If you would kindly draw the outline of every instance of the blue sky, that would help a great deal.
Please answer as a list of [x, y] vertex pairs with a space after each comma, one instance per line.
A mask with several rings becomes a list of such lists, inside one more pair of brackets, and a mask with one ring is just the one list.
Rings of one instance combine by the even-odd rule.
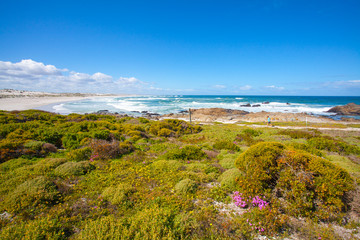
[[329, 1], [283, 0], [214, 1], [210, 0], [124, 1], [35, 1], [15, 1], [1, 0], [0, 5], [0, 88], [9, 88], [55, 92], [89, 92], [112, 93], [163, 94], [223, 94], [246, 95], [329, 95], [360, 96], [360, 0]]

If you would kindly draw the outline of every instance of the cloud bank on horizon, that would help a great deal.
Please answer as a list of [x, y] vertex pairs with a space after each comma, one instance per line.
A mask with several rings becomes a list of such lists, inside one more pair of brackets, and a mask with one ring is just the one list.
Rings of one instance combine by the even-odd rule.
[[0, 88], [11, 88], [25, 90], [38, 90], [50, 92], [60, 92], [105, 93], [120, 93], [127, 92], [136, 93], [140, 92], [150, 85], [133, 77], [120, 77], [116, 79], [109, 75], [99, 72], [93, 74], [83, 73], [58, 68], [53, 65], [46, 65], [41, 62], [37, 62], [30, 59], [26, 59], [16, 63], [0, 61]]
[[[136, 94], [197, 94], [197, 89], [191, 89], [187, 88], [181, 89], [173, 89], [157, 87], [153, 83], [142, 81], [134, 77], [115, 77], [99, 72], [91, 74], [78, 72], [71, 70], [58, 68], [53, 65], [49, 65], [29, 59], [25, 59], [15, 63], [7, 61], [0, 61], [0, 88], [11, 88], [21, 90], [53, 92], [69, 92], [92, 93], [110, 93], [119, 94], [123, 93]], [[236, 86], [228, 86], [220, 83], [209, 87], [209, 94], [214, 94], [210, 90], [215, 90], [221, 93], [229, 92], [233, 94], [246, 95], [254, 94], [254, 87], [248, 84]], [[357, 88], [360, 89], [360, 80], [346, 80], [342, 81], [326, 82], [312, 88], [302, 89], [302, 91], [319, 88], [328, 89]], [[263, 91], [270, 95], [283, 95], [289, 93], [286, 88], [281, 86], [270, 85], [258, 87], [259, 92]]]

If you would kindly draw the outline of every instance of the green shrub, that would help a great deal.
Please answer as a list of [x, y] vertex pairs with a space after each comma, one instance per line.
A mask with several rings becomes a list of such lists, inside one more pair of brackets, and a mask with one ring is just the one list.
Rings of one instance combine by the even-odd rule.
[[312, 132], [301, 130], [295, 130], [285, 129], [280, 131], [279, 134], [286, 135], [287, 135], [294, 139], [299, 139], [303, 138], [306, 139], [310, 139], [316, 136], [317, 135], [313, 130]]
[[131, 197], [134, 192], [135, 192], [135, 188], [128, 184], [119, 184], [119, 185], [112, 187], [107, 187], [102, 193], [103, 198], [111, 203], [111, 204], [116, 205], [128, 206], [132, 205]]
[[231, 168], [233, 169], [230, 169], [221, 174], [218, 180], [220, 182], [221, 186], [232, 191], [238, 190], [237, 189], [237, 184], [236, 180], [242, 175], [242, 173], [239, 169], [235, 168]]
[[356, 146], [348, 144], [342, 141], [337, 141], [331, 138], [323, 137], [316, 137], [308, 140], [309, 147], [310, 146], [320, 150], [324, 150], [332, 152], [337, 152], [341, 154], [360, 154], [360, 148]]
[[24, 146], [24, 147], [35, 151], [39, 151], [41, 150], [43, 145], [46, 142], [38, 141], [29, 141], [25, 143]]
[[282, 143], [276, 143], [268, 142], [266, 143], [259, 143], [251, 147], [246, 151], [239, 156], [235, 163], [236, 167], [245, 174], [246, 177], [241, 184], [244, 189], [250, 195], [254, 195], [262, 193], [272, 185], [276, 179], [277, 175], [276, 175], [279, 170], [277, 164], [277, 160], [281, 155], [285, 147]]
[[90, 133], [92, 133], [92, 138], [98, 139], [109, 140], [110, 136], [110, 131], [108, 130], [98, 130]]
[[240, 149], [237, 145], [232, 142], [224, 140], [220, 141], [217, 141], [213, 146], [214, 149], [221, 150], [223, 149], [228, 150], [239, 151]]
[[323, 158], [324, 154], [323, 152], [308, 144], [303, 143], [299, 143], [293, 142], [288, 145], [291, 149], [292, 148], [305, 151], [312, 154]]
[[250, 134], [246, 132], [244, 133], [237, 134], [235, 140], [239, 142], [246, 142], [244, 143], [248, 146], [250, 146], [262, 141], [263, 140], [255, 140], [252, 135], [253, 134]]
[[171, 130], [166, 128], [163, 128], [159, 130], [157, 135], [163, 137], [175, 137], [176, 135], [176, 133], [175, 132]]
[[56, 186], [53, 182], [42, 176], [39, 177], [29, 180], [23, 183], [16, 187], [14, 191], [9, 193], [5, 200], [5, 205], [8, 210], [15, 213], [19, 212], [21, 210], [30, 209], [40, 204], [49, 205], [59, 199], [59, 193]]
[[91, 137], [89, 136], [91, 135], [84, 133], [77, 133], [67, 132], [62, 138], [62, 145], [67, 149], [71, 149], [69, 150], [75, 149], [79, 147], [80, 147], [80, 142], [85, 138]]
[[151, 206], [151, 207], [140, 210], [128, 218], [120, 218], [112, 215], [99, 218], [95, 220], [91, 220], [87, 222], [83, 230], [77, 235], [75, 239], [92, 239], [96, 240], [107, 239], [180, 239], [185, 239], [189, 237], [190, 228], [188, 226], [189, 218], [186, 222], [176, 217], [176, 212], [170, 208], [161, 208], [157, 206]]
[[81, 162], [67, 162], [57, 167], [54, 171], [55, 174], [62, 177], [77, 176], [83, 175], [89, 172], [95, 168], [95, 167], [88, 162], [87, 161], [83, 161]]
[[198, 186], [195, 181], [194, 181], [190, 179], [184, 179], [182, 180], [176, 184], [174, 188], [177, 193], [181, 194], [185, 194], [194, 193], [196, 190]]
[[188, 160], [198, 160], [206, 158], [206, 154], [202, 151], [200, 147], [195, 146], [191, 145], [186, 145], [188, 146], [181, 147], [177, 149], [173, 149], [169, 151], [165, 154], [165, 158], [169, 159]]
[[220, 159], [219, 163], [223, 168], [227, 169], [231, 169], [235, 167], [235, 158], [225, 158], [221, 160]]
[[[251, 147], [236, 159], [236, 166], [244, 173], [239, 178], [238, 183], [242, 193], [246, 196], [251, 196], [264, 194], [269, 197], [272, 196], [273, 205], [276, 205], [286, 213], [296, 217], [302, 216], [309, 217], [316, 217], [323, 220], [335, 220], [341, 218], [343, 211], [347, 210], [346, 194], [353, 188], [353, 181], [348, 173], [344, 170], [321, 158], [299, 150], [297, 151], [286, 149], [284, 145], [277, 143], [260, 143]], [[282, 202], [277, 200], [282, 198]]]
[[63, 136], [63, 135], [60, 130], [60, 129], [52, 127], [39, 127], [41, 128], [36, 128], [36, 130], [34, 133], [33, 138], [37, 140], [49, 143], [51, 143], [57, 146], [57, 147], [61, 147], [62, 144], [61, 139]]
[[[200, 126], [192, 125], [182, 120], [172, 119], [167, 119], [162, 121], [152, 122], [152, 123], [149, 129], [150, 133], [157, 136], [161, 136], [160, 134], [170, 133], [174, 133], [178, 136], [185, 134], [197, 133], [201, 131], [202, 129]], [[163, 129], [168, 129], [166, 130], [161, 130]]]
[[85, 161], [90, 159], [91, 158], [92, 150], [90, 147], [86, 147], [82, 148], [73, 150], [66, 154], [67, 159], [69, 159], [71, 161]]
[[6, 227], [2, 229], [0, 235], [2, 240], [26, 239], [63, 239], [67, 237], [67, 233], [71, 231], [71, 229], [65, 227], [63, 223], [56, 217], [52, 218], [49, 216], [42, 217], [31, 221], [25, 222], [18, 222], [14, 224], [11, 224]]
[[173, 160], [159, 160], [152, 163], [151, 166], [155, 173], [156, 174], [159, 172], [165, 172], [176, 171], [182, 167], [182, 165], [179, 161]]
[[126, 141], [124, 142], [120, 142], [119, 145], [119, 153], [120, 155], [124, 155], [132, 152], [136, 149], [135, 148], [131, 142]]
[[262, 134], [263, 133], [259, 130], [257, 130], [250, 128], [245, 128], [247, 129], [243, 129], [242, 132], [243, 134], [253, 136], [251, 137], [256, 137]]

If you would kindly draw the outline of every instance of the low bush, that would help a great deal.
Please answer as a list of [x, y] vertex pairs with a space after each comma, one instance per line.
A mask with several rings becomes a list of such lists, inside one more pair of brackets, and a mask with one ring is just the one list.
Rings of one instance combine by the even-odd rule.
[[119, 143], [118, 141], [114, 141], [110, 142], [103, 140], [93, 140], [90, 145], [90, 146], [93, 151], [93, 155], [96, 156], [97, 159], [111, 159], [119, 157], [121, 155]]
[[255, 139], [252, 137], [254, 136], [246, 132], [245, 133], [241, 133], [236, 135], [235, 140], [238, 142], [243, 142], [248, 146], [250, 146], [262, 141], [263, 140]]
[[176, 184], [174, 188], [176, 193], [183, 194], [187, 194], [194, 193], [196, 190], [198, 186], [196, 182], [190, 179], [184, 179], [182, 180]]
[[[175, 132], [176, 136], [179, 136], [185, 134], [197, 133], [201, 131], [202, 129], [201, 127], [196, 125], [192, 125], [186, 122], [181, 120], [171, 119], [167, 119], [161, 121], [153, 122], [150, 127], [149, 130], [150, 133], [157, 136], [166, 135], [168, 134], [173, 135]], [[166, 130], [163, 129], [168, 129]]]
[[153, 169], [155, 174], [159, 173], [160, 172], [165, 172], [176, 171], [180, 169], [183, 165], [178, 161], [174, 160], [160, 160], [156, 161], [151, 164], [151, 168]]
[[128, 154], [134, 151], [135, 149], [135, 148], [131, 142], [126, 141], [124, 142], [120, 142], [119, 145], [119, 154], [122, 155]]
[[218, 181], [220, 182], [221, 186], [229, 190], [233, 191], [237, 190], [237, 180], [242, 174], [242, 173], [239, 169], [235, 168], [233, 168], [226, 171], [219, 176]]
[[[251, 196], [264, 194], [273, 200], [273, 203], [288, 214], [297, 217], [302, 216], [306, 216], [316, 217], [323, 220], [333, 220], [341, 218], [343, 211], [347, 210], [346, 194], [353, 188], [353, 181], [347, 172], [328, 161], [305, 152], [290, 150], [280, 143], [260, 143], [251, 147], [236, 160], [236, 165], [243, 174], [238, 180], [239, 186], [244, 196]], [[280, 198], [283, 202], [277, 202]]]
[[246, 128], [242, 130], [242, 133], [246, 135], [253, 136], [251, 137], [256, 137], [262, 134], [263, 133], [259, 130], [257, 130], [250, 128]]
[[31, 209], [39, 205], [49, 205], [53, 204], [57, 200], [58, 200], [60, 196], [56, 186], [54, 183], [45, 177], [39, 175], [39, 177], [29, 180], [23, 183], [16, 187], [16, 188], [13, 192], [9, 193], [5, 200], [5, 206], [7, 210], [14, 213], [18, 213], [22, 210], [27, 210], [31, 211]]
[[90, 159], [91, 158], [92, 150], [90, 147], [83, 147], [85, 148], [76, 149], [71, 151], [66, 154], [67, 159], [69, 159], [71, 161], [85, 161]]
[[223, 140], [224, 141], [219, 141], [215, 142], [215, 144], [213, 146], [214, 149], [221, 150], [225, 149], [226, 150], [238, 151], [241, 149], [234, 143], [229, 141]]
[[316, 136], [317, 134], [313, 131], [309, 132], [309, 131], [300, 130], [296, 130], [284, 129], [286, 130], [282, 130], [277, 134], [287, 135], [294, 139], [299, 139], [303, 138], [306, 139], [310, 139]]
[[177, 149], [173, 149], [167, 152], [164, 156], [168, 159], [187, 160], [200, 160], [206, 158], [207, 155], [202, 151], [200, 147], [195, 146], [191, 145], [188, 145]]
[[128, 207], [132, 205], [132, 201], [133, 202], [131, 198], [133, 193], [135, 192], [135, 188], [128, 184], [119, 184], [119, 185], [112, 187], [107, 187], [102, 193], [103, 198], [108, 201], [112, 204], [115, 205], [119, 205]]
[[227, 169], [231, 169], [235, 167], [235, 158], [225, 158], [221, 160], [220, 159], [219, 163], [223, 168]]
[[290, 147], [288, 148], [293, 148], [295, 150], [302, 150], [317, 156], [322, 157], [326, 155], [322, 152], [323, 151], [317, 149], [309, 144], [301, 143], [300, 143], [293, 142], [288, 145]]
[[60, 221], [58, 217], [52, 219], [49, 215], [44, 217], [38, 218], [32, 221], [24, 222], [19, 222], [11, 224], [6, 227], [2, 229], [0, 235], [2, 240], [26, 239], [65, 239], [70, 231], [72, 230], [65, 226], [64, 227], [64, 223]]
[[320, 150], [324, 150], [332, 152], [337, 152], [341, 154], [360, 154], [360, 148], [356, 146], [352, 145], [349, 144], [342, 141], [338, 141], [333, 139], [329, 137], [315, 137], [308, 140], [308, 144], [312, 147]]
[[62, 177], [78, 176], [83, 175], [89, 172], [95, 168], [94, 166], [87, 161], [84, 161], [80, 162], [67, 162], [57, 167], [54, 171], [55, 174]]
[[38, 141], [29, 141], [25, 143], [24, 146], [24, 147], [35, 151], [39, 151], [41, 150], [43, 145], [46, 142]]

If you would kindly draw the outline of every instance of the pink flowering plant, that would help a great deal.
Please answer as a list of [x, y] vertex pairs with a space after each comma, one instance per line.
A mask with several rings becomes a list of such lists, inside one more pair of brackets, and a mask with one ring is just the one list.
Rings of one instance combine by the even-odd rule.
[[243, 208], [251, 206], [253, 207], [257, 207], [261, 210], [265, 208], [269, 203], [262, 199], [258, 196], [256, 196], [252, 198], [250, 198], [250, 200], [245, 199], [242, 194], [237, 191], [235, 191], [232, 197], [235, 205], [239, 207]]
[[257, 232], [258, 234], [262, 234], [265, 233], [266, 228], [265, 227], [266, 224], [262, 223], [261, 218], [263, 218], [259, 216], [265, 215], [263, 214], [268, 215], [267, 212], [271, 212], [271, 209], [266, 207], [270, 204], [269, 203], [259, 196], [252, 197], [246, 198], [242, 194], [237, 191], [233, 193], [232, 198], [234, 202], [235, 205], [242, 208], [246, 208], [248, 209], [244, 212], [242, 217], [246, 217], [246, 221], [245, 225], [248, 225], [249, 229], [249, 230]]

